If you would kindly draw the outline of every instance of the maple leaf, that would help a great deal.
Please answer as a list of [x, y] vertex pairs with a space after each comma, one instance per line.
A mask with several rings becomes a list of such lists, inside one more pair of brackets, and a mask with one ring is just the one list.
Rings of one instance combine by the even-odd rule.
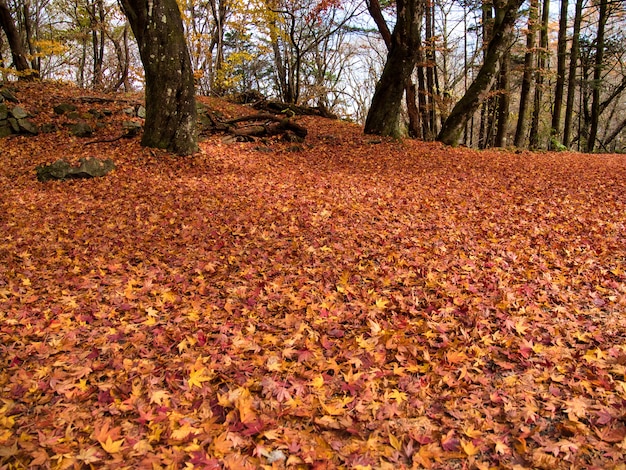
[[465, 439], [461, 439], [460, 443], [463, 450], [467, 455], [471, 457], [479, 453], [480, 449], [474, 445], [472, 441], [466, 441]]
[[86, 464], [95, 463], [101, 459], [98, 453], [98, 449], [94, 448], [95, 447], [91, 447], [86, 449], [81, 449], [79, 453], [76, 455], [76, 459], [81, 461]]
[[191, 435], [197, 435], [202, 431], [193, 427], [186, 423], [178, 429], [174, 430], [171, 434], [171, 438], [178, 441], [182, 441], [186, 439]]
[[118, 441], [113, 441], [109, 435], [105, 441], [99, 441], [102, 447], [107, 453], [111, 454], [120, 453], [121, 449], [125, 439], [116, 440]]
[[164, 390], [156, 390], [150, 394], [150, 403], [154, 403], [158, 405], [162, 405], [164, 401], [170, 400], [170, 396], [168, 392]]
[[204, 382], [210, 381], [214, 378], [214, 374], [206, 370], [203, 366], [202, 368], [195, 370], [191, 370], [188, 380], [188, 384], [191, 389], [194, 385], [195, 387], [202, 388]]
[[586, 416], [588, 407], [588, 402], [586, 399], [579, 397], [575, 397], [565, 401], [566, 407], [564, 411], [570, 415], [570, 419], [583, 418]]

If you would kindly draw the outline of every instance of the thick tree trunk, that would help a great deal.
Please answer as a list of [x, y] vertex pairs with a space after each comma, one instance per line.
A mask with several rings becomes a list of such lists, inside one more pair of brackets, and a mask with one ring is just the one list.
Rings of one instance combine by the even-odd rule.
[[415, 53], [420, 44], [419, 30], [420, 6], [421, 0], [397, 0], [397, 19], [392, 36], [386, 63], [381, 77], [377, 85], [365, 125], [365, 133], [399, 137], [401, 133], [400, 126], [400, 107], [405, 91], [405, 85], [408, 81], [416, 63], [417, 57]]
[[566, 69], [566, 59], [567, 53], [566, 49], [567, 43], [567, 26], [568, 0], [561, 0], [558, 38], [557, 41], [557, 75], [556, 79], [554, 103], [551, 126], [551, 133], [550, 148], [554, 148], [554, 143], [559, 141], [561, 132], [560, 125], [564, 92]]
[[563, 143], [564, 147], [569, 147], [572, 131], [572, 126], [574, 107], [574, 102], [576, 87], [576, 72], [578, 64], [580, 45], [580, 33], [582, 17], [583, 0], [576, 0], [573, 32], [568, 75], [568, 87], [566, 101], [566, 106], [564, 120]]
[[514, 140], [514, 146], [519, 148], [524, 146], [527, 130], [527, 111], [529, 106], [532, 84], [532, 76], [534, 57], [534, 51], [536, 44], [536, 36], [538, 17], [538, 0], [531, 0], [528, 21], [528, 27], [522, 84], [520, 95], [520, 101], [515, 135]]
[[140, 54], [145, 71], [146, 87], [146, 118], [142, 142], [144, 146], [160, 148], [182, 155], [193, 154], [197, 149], [195, 124], [196, 120], [195, 89], [190, 58], [185, 39], [181, 16], [176, 0], [121, 0], [122, 6], [137, 40]]
[[487, 52], [484, 62], [475, 79], [465, 94], [455, 106], [445, 122], [437, 139], [447, 145], [457, 145], [461, 137], [465, 125], [480, 105], [489, 91], [496, 77], [498, 65], [508, 43], [509, 33], [517, 18], [517, 11], [522, 4], [524, 0], [509, 0], [497, 9], [492, 38], [488, 45]]
[[594, 69], [592, 89], [591, 124], [587, 145], [587, 152], [593, 152], [595, 144], [599, 123], [599, 117], [601, 112], [600, 97], [602, 85], [602, 72], [604, 56], [605, 38], [605, 27], [607, 20], [607, 0], [601, 0], [600, 5], [598, 23], [598, 29], [596, 41], [596, 48]]
[[26, 56], [26, 52], [18, 31], [16, 27], [8, 6], [5, 0], [0, 0], [0, 24], [6, 35], [11, 51], [14, 65], [17, 71], [24, 73], [19, 74], [19, 78], [27, 80], [34, 78], [37, 72], [31, 69]]

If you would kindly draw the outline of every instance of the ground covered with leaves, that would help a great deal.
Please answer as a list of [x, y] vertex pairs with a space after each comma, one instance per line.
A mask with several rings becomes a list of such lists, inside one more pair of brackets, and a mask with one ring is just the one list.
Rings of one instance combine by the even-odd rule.
[[[181, 158], [141, 148], [136, 138], [91, 145], [65, 131], [3, 140], [0, 149], [0, 468], [137, 468], [556, 469], [623, 469], [626, 439], [626, 156], [478, 151], [410, 141], [375, 141], [350, 124], [309, 117], [298, 120], [310, 130], [302, 146], [277, 142], [223, 144], [219, 136], [208, 137], [195, 157]], [[39, 183], [34, 167], [63, 158], [75, 161], [86, 156], [114, 159], [117, 169], [102, 179]], [[41, 105], [55, 93], [80, 94], [78, 90], [34, 87], [16, 91], [27, 108]], [[54, 119], [42, 109], [35, 119]]]

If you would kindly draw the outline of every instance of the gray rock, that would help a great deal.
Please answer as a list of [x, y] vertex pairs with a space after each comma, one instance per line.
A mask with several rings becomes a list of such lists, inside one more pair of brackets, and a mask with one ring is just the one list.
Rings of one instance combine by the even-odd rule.
[[0, 94], [4, 99], [4, 100], [16, 103], [18, 102], [18, 100], [14, 94], [12, 92], [5, 88], [4, 88], [0, 90]]
[[101, 160], [97, 158], [80, 158], [78, 167], [74, 167], [64, 160], [59, 160], [49, 165], [41, 165], [36, 168], [37, 177], [39, 181], [59, 180], [83, 178], [103, 177], [115, 168], [113, 161], [109, 159], [105, 160]]
[[16, 119], [23, 119], [28, 117], [30, 115], [23, 108], [19, 106], [15, 106], [11, 111], [11, 115]]
[[4, 120], [0, 121], [0, 138], [3, 138], [8, 136], [12, 134], [13, 133], [12, 129], [10, 125], [7, 120]]
[[76, 106], [70, 103], [61, 103], [61, 104], [54, 106], [53, 110], [56, 114], [61, 115], [74, 111], [76, 111]]
[[124, 108], [123, 112], [129, 116], [136, 116], [134, 107]]
[[40, 126], [39, 131], [43, 133], [51, 133], [55, 132], [59, 129], [56, 124], [52, 123], [45, 123]]
[[9, 116], [8, 121], [11, 127], [15, 133], [19, 133], [20, 130], [19, 125], [17, 119], [10, 117]]
[[8, 107], [5, 105], [7, 104], [0, 104], [0, 120], [6, 120], [8, 117]]
[[26, 119], [18, 119], [18, 123], [20, 130], [29, 134], [35, 135], [39, 133], [37, 126], [33, 124], [30, 120]]
[[70, 130], [73, 135], [77, 137], [88, 137], [93, 134], [93, 130], [91, 126], [83, 121], [70, 125]]
[[144, 119], [145, 119], [146, 115], [146, 111], [145, 107], [140, 105], [137, 110], [137, 117]]

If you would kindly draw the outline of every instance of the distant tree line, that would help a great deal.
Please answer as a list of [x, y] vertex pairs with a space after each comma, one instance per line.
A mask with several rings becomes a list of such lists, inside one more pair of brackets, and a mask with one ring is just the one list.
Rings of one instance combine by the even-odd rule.
[[[144, 143], [186, 154], [194, 150], [195, 93], [225, 97], [252, 90], [287, 103], [314, 106], [363, 124], [366, 133], [410, 137], [481, 148], [510, 147], [537, 149], [626, 152], [626, 3], [622, 0], [561, 0], [558, 4], [549, 0], [181, 0], [0, 0], [0, 73], [2, 80], [43, 78], [71, 80], [81, 87], [102, 90], [126, 90], [145, 87], [148, 113]], [[151, 112], [150, 101], [159, 104]], [[161, 112], [167, 101], [168, 113]]]

